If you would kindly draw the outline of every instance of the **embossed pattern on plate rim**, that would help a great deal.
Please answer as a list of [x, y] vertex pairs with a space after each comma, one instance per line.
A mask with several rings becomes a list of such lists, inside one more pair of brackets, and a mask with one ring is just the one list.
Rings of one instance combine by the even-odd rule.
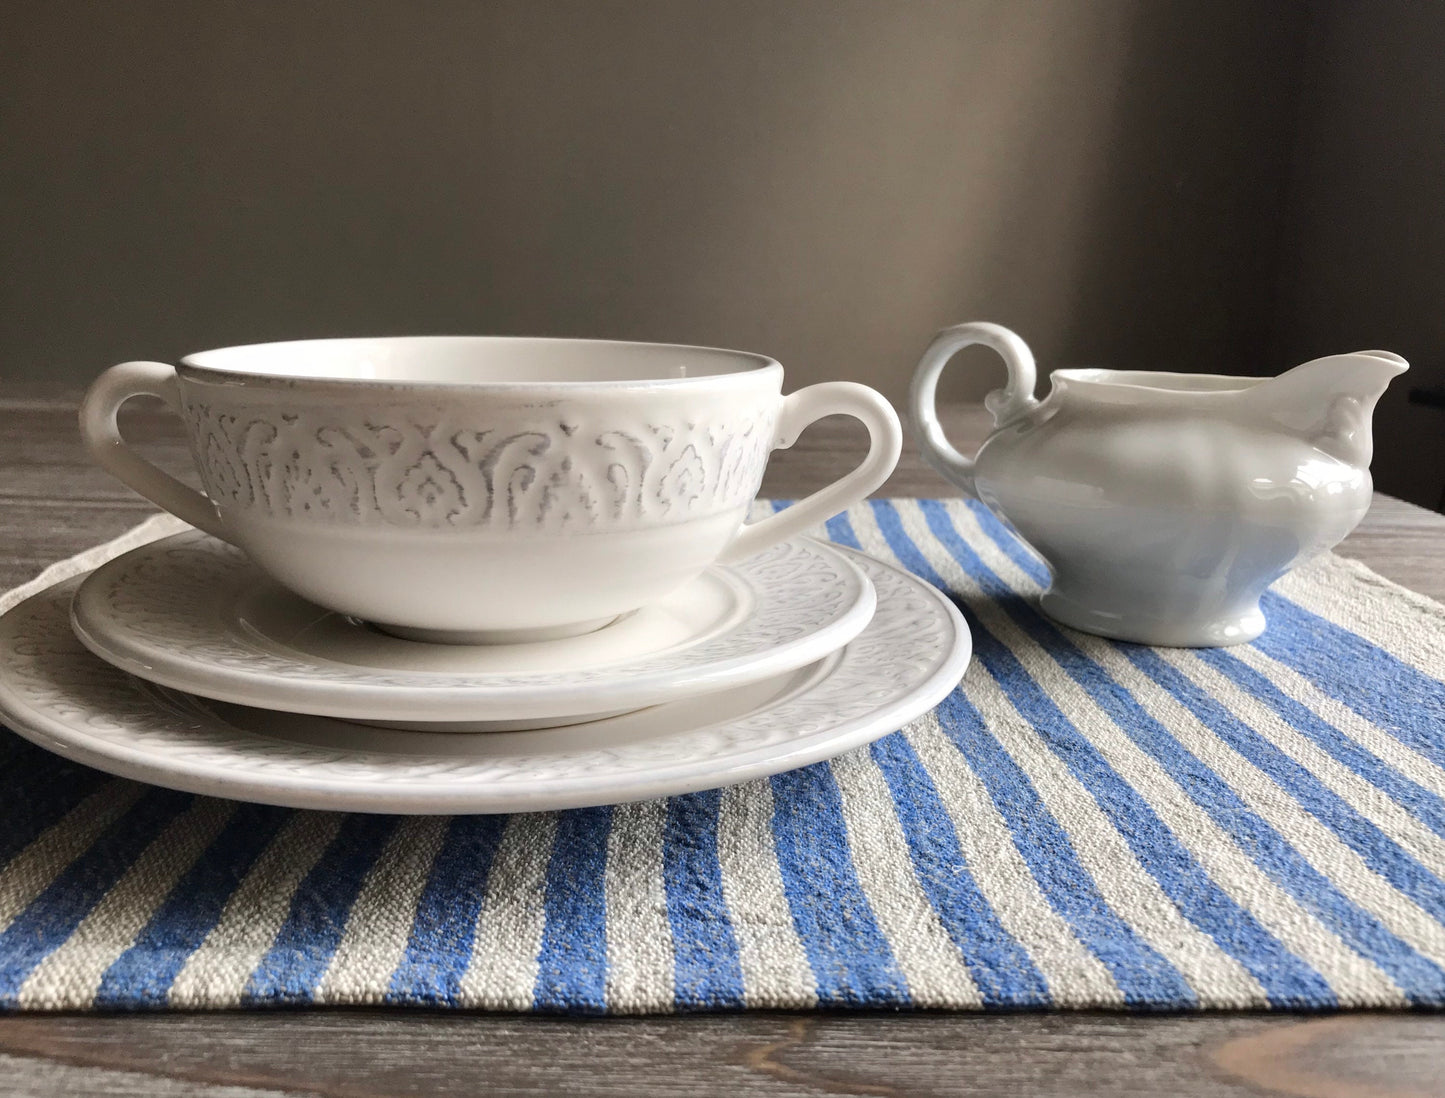
[[65, 757], [126, 777], [202, 794], [312, 809], [412, 813], [466, 813], [553, 810], [673, 795], [745, 781], [817, 762], [883, 736], [932, 708], [956, 686], [972, 655], [969, 632], [958, 610], [943, 593], [898, 568], [845, 549], [880, 590], [879, 611], [862, 634], [832, 658], [832, 667], [809, 685], [728, 722], [684, 728], [649, 739], [560, 754], [457, 761], [454, 757], [384, 755], [286, 742], [244, 732], [219, 720], [203, 724], [204, 706], [167, 706], [140, 693], [129, 676], [87, 653], [69, 631], [64, 608], [77, 581], [66, 580], [18, 605], [0, 620], [0, 715], [26, 738]]
[[[70, 614], [79, 639], [96, 655], [128, 672], [165, 686], [230, 703], [350, 719], [421, 721], [519, 720], [558, 718], [653, 705], [702, 692], [747, 684], [812, 663], [857, 637], [876, 611], [876, 593], [866, 574], [839, 547], [807, 537], [789, 540], [731, 566], [714, 566], [752, 591], [753, 608], [739, 623], [697, 643], [680, 644], [640, 658], [578, 670], [492, 674], [392, 671], [331, 662], [297, 651], [294, 658], [258, 645], [217, 620], [207, 599], [217, 597], [239, 569], [262, 574], [236, 549], [199, 531], [187, 531], [143, 545], [99, 567], [82, 582]], [[165, 565], [148, 578], [138, 574], [159, 563]], [[153, 610], [151, 636], [145, 634], [146, 613]], [[171, 605], [170, 616], [159, 615], [161, 601]]]

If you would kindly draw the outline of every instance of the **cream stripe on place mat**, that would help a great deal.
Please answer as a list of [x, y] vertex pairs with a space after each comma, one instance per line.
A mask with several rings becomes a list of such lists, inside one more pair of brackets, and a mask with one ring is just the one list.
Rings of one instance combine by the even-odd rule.
[[1069, 925], [1050, 904], [1011, 838], [1006, 824], [978, 776], [942, 730], [935, 715], [931, 713], [910, 725], [906, 736], [933, 783], [976, 884], [1003, 927], [1029, 955], [1055, 998], [1073, 1005], [1123, 1006], [1124, 994], [1103, 962], [1078, 939]]
[[471, 960], [458, 985], [458, 1005], [503, 1010], [527, 1010], [533, 1006], [539, 966], [539, 954], [545, 926], [545, 878], [557, 831], [557, 813], [516, 814], [509, 819], [494, 859], [478, 921]]
[[668, 802], [654, 800], [618, 805], [613, 808], [603, 884], [607, 943], [606, 1000], [610, 1012], [670, 1011], [674, 1004], [674, 957], [672, 927], [668, 918], [663, 859], [663, 839]]
[[[1091, 741], [1109, 763], [1141, 794], [1213, 880], [1297, 956], [1309, 963], [1329, 982], [1342, 1004], [1401, 1000], [1399, 987], [1371, 961], [1360, 955], [1269, 878], [1159, 764], [1112, 723], [1091, 727]], [[1069, 639], [1133, 696], [1142, 709], [1188, 746], [1182, 731], [1203, 726], [1181, 702], [1152, 682], [1108, 641], [1068, 630]], [[953, 515], [961, 533], [995, 573], [1016, 590], [1038, 589], [979, 527], [967, 509]], [[1201, 758], [1238, 794], [1236, 766], [1220, 770], [1217, 759]], [[1033, 646], [1033, 658], [1038, 661], [1043, 650]], [[1055, 675], [1049, 682], [1063, 682]]]
[[1390, 837], [1437, 876], [1445, 876], [1445, 841], [1390, 795], [1344, 765], [1280, 717], [1277, 712], [1199, 658], [1192, 650], [1161, 650], [1159, 655], [1178, 669], [1207, 694], [1227, 701], [1235, 716], [1311, 774], [1366, 819]]
[[910, 1002], [918, 1006], [981, 1006], [984, 1000], [958, 950], [924, 892], [914, 872], [906, 838], [896, 814], [888, 785], [870, 753], [864, 748], [833, 759], [830, 765], [839, 793], [854, 869], [879, 925], [907, 982]]
[[[935, 788], [977, 886], [1005, 930], [1025, 949], [1042, 975], [1053, 998], [1073, 1005], [1122, 1006], [1126, 997], [1106, 965], [1080, 941], [1066, 920], [1052, 907], [1014, 841], [1007, 824], [986, 788], [956, 744], [945, 734], [934, 711], [912, 723], [905, 733]], [[865, 503], [849, 509], [848, 518], [863, 550], [886, 561], [897, 560], [878, 528], [871, 507]], [[972, 664], [964, 682], [977, 673]]]
[[1272, 684], [1405, 777], [1438, 796], [1445, 797], [1445, 770], [1416, 750], [1337, 700], [1325, 694], [1304, 676], [1250, 645], [1242, 645], [1231, 648], [1230, 653], [1267, 678]]
[[390, 986], [390, 978], [402, 960], [414, 925], [418, 905], [432, 866], [446, 836], [450, 821], [448, 817], [406, 817], [400, 822], [367, 875], [351, 909], [341, 941], [316, 992], [315, 1002], [337, 1004], [374, 1004], [382, 1002]]
[[[1144, 799], [1206, 873], [1232, 900], [1253, 914], [1263, 927], [1325, 978], [1343, 1002], [1399, 1000], [1399, 990], [1387, 976], [1366, 959], [1359, 956], [1264, 873], [1227, 833], [1185, 792], [1154, 758], [1147, 753], [1111, 721], [1098, 721], [1086, 729], [1089, 740], [1103, 757]], [[971, 512], [960, 504], [951, 514], [962, 536], [1005, 583], [1022, 592], [1037, 588], [978, 526]], [[1048, 673], [1048, 681], [1066, 694], [1071, 707], [1084, 695], [1082, 689], [1050, 666], [1054, 663], [1037, 644], [1015, 629], [1003, 631], [1011, 639], [1016, 639], [1024, 659]], [[1128, 661], [1108, 659], [1110, 647], [1105, 643], [1091, 655], [1119, 682], [1122, 667], [1133, 670]], [[977, 590], [955, 562], [948, 565], [947, 577], [963, 591]], [[905, 517], [905, 527], [914, 529], [914, 522]], [[1070, 634], [1076, 642], [1083, 636]]]
[[62, 1009], [76, 1002], [92, 1002], [107, 970], [129, 947], [183, 875], [205, 851], [236, 810], [233, 802], [198, 797], [189, 808], [170, 822], [96, 904], [66, 941], [39, 963], [18, 991], [18, 1005], [23, 1009]]
[[[1179, 824], [1171, 825], [1176, 834], [1208, 868], [1213, 879], [1247, 906], [1251, 913], [1295, 954], [1312, 965], [1330, 984], [1343, 1005], [1398, 1000], [1401, 994], [1391, 978], [1308, 913], [1282, 889], [1257, 883], [1267, 879], [1252, 863], [1239, 865], [1237, 877], [1210, 864], [1238, 849], [1234, 838], [1221, 830], [1201, 811], [1194, 822], [1198, 830]], [[1285, 809], [1288, 798], [1283, 791], [1266, 783], [1254, 768], [1232, 752], [1211, 748], [1219, 742], [1185, 706], [1166, 691], [1151, 688], [1152, 682], [1123, 656], [1103, 645], [1088, 653], [1138, 700], [1144, 711], [1167, 728], [1180, 745], [1211, 770], [1253, 811], [1303, 857], [1357, 903], [1363, 897], [1337, 874], [1337, 859], [1319, 855], [1311, 841], [1300, 842], [1300, 829], [1315, 835], [1324, 829], [1297, 804]], [[1329, 837], [1323, 843], [1326, 855], [1340, 845]], [[1150, 798], [1158, 804], [1160, 785], [1149, 785]], [[1252, 881], [1252, 887], [1240, 893], [1235, 883]], [[1376, 878], [1374, 893], [1389, 886]], [[1345, 875], [1358, 877], [1359, 863]], [[1369, 911], [1375, 906], [1365, 901], [1360, 905]], [[1210, 841], [1195, 842], [1196, 835]]]
[[1268, 994], [1256, 978], [1237, 960], [1224, 952], [1209, 935], [1189, 920], [1137, 858], [1122, 835], [1102, 811], [1088, 788], [1077, 780], [1045, 744], [992, 677], [978, 673], [967, 692], [980, 711], [988, 714], [990, 732], [1029, 780], [1045, 807], [1067, 835], [1079, 862], [1090, 875], [1101, 897], [1139, 936], [1174, 966], [1198, 995], [1201, 1007], [1242, 1009], [1268, 1006]]
[[[1027, 777], [1046, 808], [1067, 835], [1075, 853], [1100, 894], [1117, 915], [1178, 970], [1206, 1006], [1268, 1006], [1268, 995], [1255, 977], [1200, 928], [1186, 918], [1155, 877], [1142, 864], [1086, 786], [1075, 777], [1016, 708], [1004, 688], [980, 664], [965, 678], [965, 690], [979, 711], [988, 715], [990, 732]], [[1070, 715], [1081, 734], [1087, 735], [1086, 725], [1109, 721], [1084, 692], [1045, 658], [1030, 659], [1034, 645], [988, 604], [976, 608], [984, 625], [1021, 657], [1034, 673], [1041, 687]], [[905, 529], [934, 569], [958, 590], [978, 592], [972, 580], [944, 549], [917, 526], [922, 517], [909, 510], [899, 513]]]
[[[1266, 876], [1226, 833], [1185, 793], [1159, 763], [1136, 745], [1056, 663], [1042, 648], [1000, 613], [991, 612], [992, 602], [980, 598], [975, 602], [987, 625], [1026, 662], [1046, 691], [1071, 713], [1092, 713], [1092, 719], [1074, 723], [1107, 762], [1145, 801], [1214, 882], [1242, 908], [1251, 912], [1262, 926], [1323, 975], [1343, 999], [1366, 997], [1397, 999], [1400, 992], [1384, 973], [1354, 952]], [[1028, 590], [1026, 576], [993, 544], [966, 509], [953, 516], [961, 534], [995, 573], [1016, 590]], [[1112, 649], [1103, 643], [1090, 655], [1123, 686], [1133, 685], [1135, 695], [1164, 693], [1132, 684], [1132, 664], [1108, 658]], [[940, 556], [935, 561], [949, 582], [977, 597], [977, 587], [956, 563]], [[904, 521], [915, 537], [924, 537], [911, 520]]]
[[771, 784], [765, 779], [722, 789], [718, 815], [717, 844], [724, 900], [737, 946], [746, 1002], [750, 1008], [807, 1008], [817, 1004], [817, 984], [786, 898], [771, 826], [773, 807]]
[[757, 522], [776, 513], [772, 504], [769, 500], [755, 499], [749, 508], [748, 522]]
[[[1283, 576], [1271, 589], [1307, 610], [1334, 623], [1437, 678], [1445, 678], [1445, 604], [1391, 582], [1359, 562], [1327, 553]], [[1402, 629], [1396, 608], [1402, 603], [1426, 619], [1414, 628]]]
[[81, 854], [148, 791], [149, 787], [137, 782], [114, 779], [92, 793], [28, 844], [0, 870], [0, 930], [6, 928]]
[[336, 836], [344, 817], [341, 813], [297, 811], [273, 838], [226, 902], [221, 917], [178, 974], [167, 996], [172, 1007], [219, 1007], [240, 1005], [252, 973], [270, 948], [287, 917], [297, 889]]
[[1091, 654], [1137, 697], [1142, 707], [1167, 727], [1182, 746], [1227, 782], [1246, 805], [1354, 903], [1371, 914], [1400, 939], [1438, 964], [1445, 962], [1445, 927], [1368, 866], [1361, 856], [1293, 798], [1291, 794], [1196, 718], [1186, 707], [1165, 690], [1150, 689], [1151, 680], [1120, 655], [1101, 644]]

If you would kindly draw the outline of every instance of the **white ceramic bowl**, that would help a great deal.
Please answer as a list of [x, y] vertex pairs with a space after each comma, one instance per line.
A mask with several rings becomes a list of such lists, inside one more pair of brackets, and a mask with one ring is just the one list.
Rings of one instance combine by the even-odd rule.
[[[227, 348], [189, 355], [178, 366], [134, 361], [108, 369], [88, 392], [80, 419], [91, 456], [117, 477], [170, 512], [240, 547], [277, 580], [314, 602], [418, 639], [470, 643], [512, 642], [581, 633], [648, 603], [694, 578], [715, 559], [743, 557], [826, 519], [879, 487], [896, 464], [902, 438], [896, 415], [881, 394], [853, 383], [823, 383], [782, 397], [782, 366], [764, 356], [700, 347], [599, 341], [486, 337], [419, 337], [303, 341]], [[871, 435], [869, 454], [856, 469], [791, 509], [744, 527], [771, 449], [789, 446], [806, 424], [839, 412], [862, 419]], [[206, 493], [204, 497], [137, 457], [120, 439], [115, 415], [126, 398], [141, 394], [158, 395], [180, 413]]]

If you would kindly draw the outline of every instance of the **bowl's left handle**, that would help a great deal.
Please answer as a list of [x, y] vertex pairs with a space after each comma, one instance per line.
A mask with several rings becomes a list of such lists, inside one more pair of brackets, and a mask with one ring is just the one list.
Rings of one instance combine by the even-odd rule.
[[142, 395], [158, 396], [180, 415], [178, 383], [174, 367], [158, 362], [134, 361], [117, 365], [104, 372], [89, 389], [80, 408], [80, 430], [86, 449], [95, 462], [133, 490], [179, 518], [221, 539], [230, 541], [213, 501], [135, 454], [121, 437], [117, 420], [118, 409], [131, 397]]

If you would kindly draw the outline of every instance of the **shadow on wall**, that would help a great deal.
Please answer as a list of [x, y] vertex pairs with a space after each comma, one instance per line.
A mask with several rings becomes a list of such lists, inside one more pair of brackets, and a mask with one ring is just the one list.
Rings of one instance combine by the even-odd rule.
[[[1228, 306], [1193, 311], [1176, 303], [1229, 289], [1256, 310], [1255, 271], [1218, 258], [1253, 246], [1274, 211], [1255, 208], [1256, 179], [1274, 159], [1279, 121], [1259, 122], [1275, 71], [1269, 42], [1291, 36], [1285, 19], [1243, 0], [1207, 5], [1094, 0], [897, 5], [857, 2], [434, 4], [424, 10], [374, 0], [349, 5], [176, 8], [168, 3], [36, 7], [8, 46], [6, 205], [27, 211], [13, 235], [0, 350], [0, 376], [85, 379], [117, 357], [174, 355], [216, 343], [350, 332], [497, 331], [701, 341], [764, 350], [783, 359], [794, 384], [831, 376], [859, 377], [900, 396], [914, 357], [936, 327], [968, 318], [994, 318], [1027, 333], [1045, 362], [1171, 360], [1198, 367], [1251, 345], [1255, 332]], [[1207, 124], [1217, 148], [1193, 139]]]

